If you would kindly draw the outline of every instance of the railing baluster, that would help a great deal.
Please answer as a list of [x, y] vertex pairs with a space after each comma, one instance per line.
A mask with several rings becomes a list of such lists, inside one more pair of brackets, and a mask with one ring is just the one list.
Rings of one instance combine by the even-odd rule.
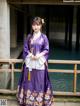
[[11, 63], [12, 70], [11, 71], [11, 90], [14, 90], [14, 63]]
[[76, 90], [77, 86], [76, 88], [77, 84], [77, 64], [75, 64], [74, 67], [74, 93], [76, 93]]

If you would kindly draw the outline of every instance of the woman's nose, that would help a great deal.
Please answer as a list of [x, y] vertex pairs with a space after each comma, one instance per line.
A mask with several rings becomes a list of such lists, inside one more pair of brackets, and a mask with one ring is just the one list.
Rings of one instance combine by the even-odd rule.
[[35, 25], [35, 28], [37, 28], [37, 25]]

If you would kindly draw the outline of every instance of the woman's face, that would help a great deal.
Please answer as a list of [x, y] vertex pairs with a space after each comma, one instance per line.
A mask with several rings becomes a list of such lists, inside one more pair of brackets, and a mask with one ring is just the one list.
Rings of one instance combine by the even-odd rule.
[[32, 30], [36, 33], [40, 31], [42, 26], [41, 24], [37, 25], [38, 24], [32, 24]]

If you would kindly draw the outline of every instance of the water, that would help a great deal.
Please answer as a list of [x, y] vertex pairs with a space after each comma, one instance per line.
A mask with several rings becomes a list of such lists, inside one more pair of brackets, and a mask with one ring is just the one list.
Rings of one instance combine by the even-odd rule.
[[[52, 87], [54, 91], [64, 91], [68, 92], [66, 91], [73, 92], [73, 82], [74, 84], [73, 80], [74, 76], [73, 74], [59, 73], [49, 73], [49, 76], [51, 81]], [[56, 46], [50, 45], [50, 48], [49, 59], [62, 60], [80, 60], [80, 51], [78, 52], [75, 51], [75, 49], [72, 49], [72, 51], [68, 51], [70, 50], [64, 48], [63, 46], [58, 46], [60, 45]], [[62, 69], [66, 70], [64, 69], [69, 69], [73, 70], [74, 68], [74, 66], [73, 65], [69, 65], [65, 64], [63, 65], [59, 64], [61, 65], [57, 64], [59, 65], [54, 64], [53, 66], [53, 64], [49, 64], [49, 67], [47, 68], [52, 69], [52, 68], [55, 69]], [[21, 73], [17, 73], [19, 72], [15, 73], [15, 86], [14, 84], [16, 90], [17, 87], [17, 83], [18, 84], [19, 77]], [[77, 91], [80, 92], [80, 74], [78, 74], [77, 79]], [[15, 67], [21, 68], [21, 64], [16, 64]], [[78, 65], [78, 69], [80, 69], [80, 65]]]

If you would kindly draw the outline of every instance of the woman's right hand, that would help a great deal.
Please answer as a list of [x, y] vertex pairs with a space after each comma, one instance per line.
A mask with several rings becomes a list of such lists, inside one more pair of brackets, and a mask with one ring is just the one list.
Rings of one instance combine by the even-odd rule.
[[36, 60], [35, 56], [32, 54], [31, 57], [32, 60]]

